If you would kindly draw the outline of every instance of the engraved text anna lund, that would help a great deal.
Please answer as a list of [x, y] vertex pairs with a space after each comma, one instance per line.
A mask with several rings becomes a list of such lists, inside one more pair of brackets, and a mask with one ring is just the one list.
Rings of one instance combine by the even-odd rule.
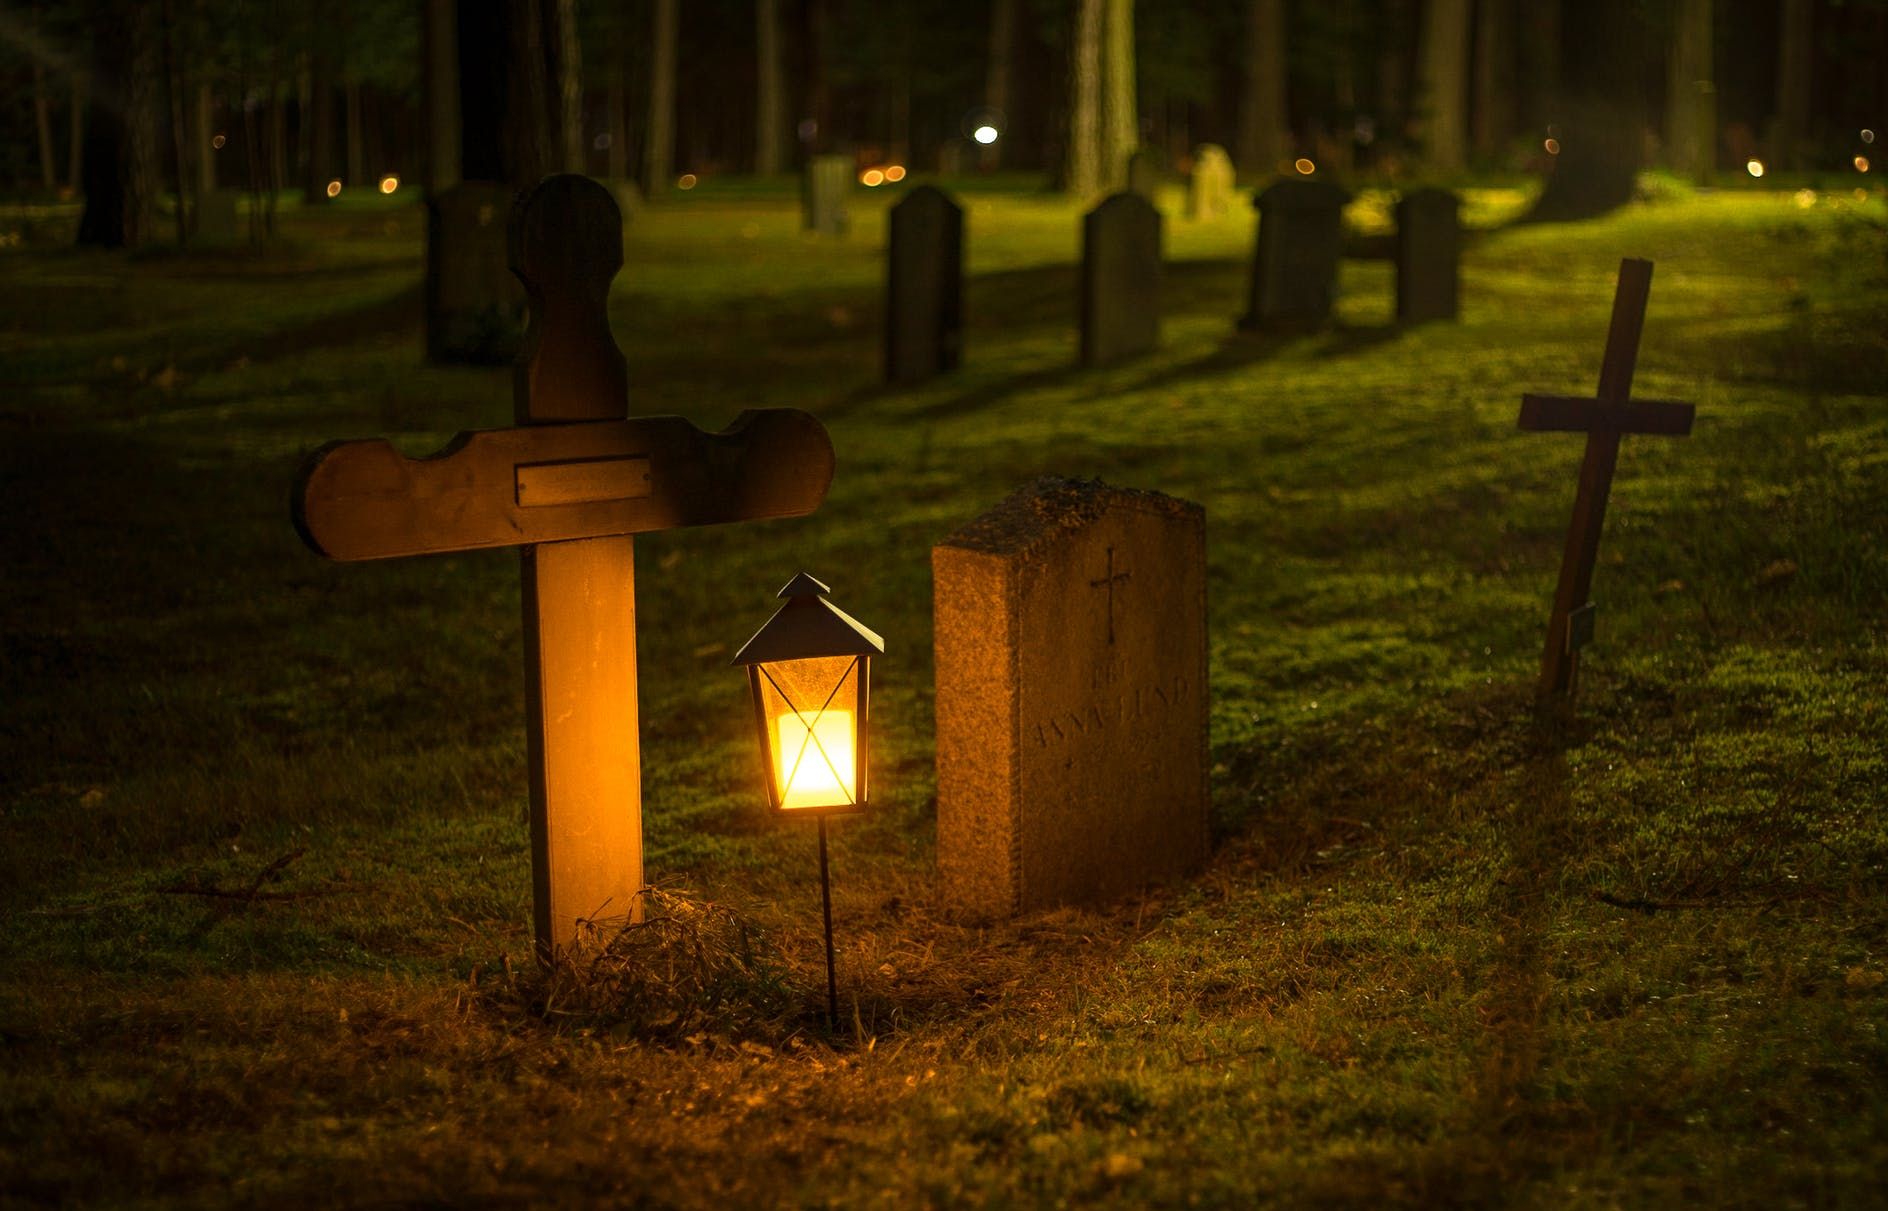
[[1092, 701], [1081, 711], [1062, 711], [1033, 725], [1032, 731], [1038, 748], [1049, 748], [1087, 736], [1112, 734], [1124, 726], [1130, 727], [1152, 717], [1163, 718], [1173, 713], [1175, 708], [1191, 701], [1194, 686], [1186, 675], [1179, 674], [1163, 681], [1126, 690], [1104, 701]]

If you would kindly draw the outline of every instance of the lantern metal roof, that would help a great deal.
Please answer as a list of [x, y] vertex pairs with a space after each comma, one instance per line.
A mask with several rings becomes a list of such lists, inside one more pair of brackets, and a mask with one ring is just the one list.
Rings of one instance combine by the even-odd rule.
[[882, 654], [885, 646], [881, 637], [826, 600], [829, 587], [805, 572], [799, 573], [777, 595], [787, 601], [742, 647], [729, 663], [739, 666], [832, 656], [872, 656]]

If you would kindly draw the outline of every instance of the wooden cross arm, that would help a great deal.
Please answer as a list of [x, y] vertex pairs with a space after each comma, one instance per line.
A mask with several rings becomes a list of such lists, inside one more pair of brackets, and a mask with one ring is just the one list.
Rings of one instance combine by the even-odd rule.
[[1603, 431], [1680, 436], [1688, 435], [1692, 429], [1695, 406], [1684, 402], [1638, 399], [1616, 402], [1584, 397], [1525, 394], [1519, 416], [1519, 428], [1533, 431]]
[[674, 415], [464, 432], [433, 456], [411, 460], [380, 439], [331, 443], [309, 457], [298, 477], [292, 504], [295, 526], [312, 550], [337, 561], [353, 561], [648, 532], [681, 527], [811, 514], [824, 499], [834, 471], [834, 450], [822, 422], [802, 410], [769, 409], [744, 411], [725, 431], [711, 434]]

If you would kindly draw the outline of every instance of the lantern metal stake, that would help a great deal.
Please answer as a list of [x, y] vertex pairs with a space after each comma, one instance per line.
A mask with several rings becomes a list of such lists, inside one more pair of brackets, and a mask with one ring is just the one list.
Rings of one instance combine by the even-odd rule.
[[827, 967], [829, 1026], [837, 1029], [837, 1003], [826, 816], [867, 808], [870, 660], [884, 651], [882, 638], [825, 600], [829, 587], [802, 571], [778, 593], [786, 602], [743, 646], [730, 663], [747, 667], [771, 810], [782, 816], [811, 815], [818, 821], [820, 870]]
[[828, 999], [828, 1021], [830, 1030], [837, 1030], [837, 1007], [835, 961], [826, 824], [825, 816], [818, 818], [819, 858], [824, 928]]

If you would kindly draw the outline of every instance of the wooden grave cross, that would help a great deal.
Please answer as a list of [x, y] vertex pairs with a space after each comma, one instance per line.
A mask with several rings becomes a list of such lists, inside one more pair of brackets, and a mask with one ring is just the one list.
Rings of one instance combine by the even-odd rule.
[[626, 369], [608, 326], [605, 300], [622, 262], [621, 214], [607, 189], [583, 176], [549, 176], [514, 204], [509, 231], [510, 265], [526, 287], [530, 319], [514, 379], [515, 428], [461, 433], [430, 458], [407, 459], [384, 440], [333, 442], [314, 453], [300, 471], [293, 502], [295, 526], [311, 548], [333, 560], [354, 561], [504, 546], [520, 547], [536, 946], [541, 961], [573, 946], [596, 921], [636, 917], [643, 881], [632, 534], [689, 526], [807, 515], [823, 501], [833, 473], [834, 453], [824, 426], [808, 413], [785, 409], [746, 410], [722, 433], [710, 434], [673, 415], [628, 418]]
[[1538, 689], [1541, 696], [1572, 695], [1577, 685], [1579, 651], [1592, 637], [1595, 608], [1589, 597], [1604, 517], [1622, 435], [1628, 433], [1685, 436], [1691, 432], [1695, 408], [1687, 402], [1631, 399], [1630, 392], [1654, 263], [1637, 258], [1622, 261], [1596, 398], [1527, 394], [1523, 397], [1518, 426], [1531, 431], [1585, 431], [1588, 436], [1545, 643]]

